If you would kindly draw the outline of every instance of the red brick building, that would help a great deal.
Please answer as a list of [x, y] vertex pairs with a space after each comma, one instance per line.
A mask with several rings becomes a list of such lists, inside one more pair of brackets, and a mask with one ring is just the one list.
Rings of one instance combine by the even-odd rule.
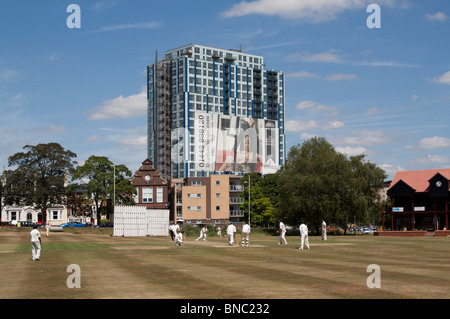
[[136, 172], [130, 182], [137, 188], [137, 194], [135, 198], [136, 205], [148, 207], [146, 209], [169, 209], [169, 184], [167, 180], [162, 178], [160, 172], [154, 168], [151, 160], [147, 159], [142, 163], [141, 168]]

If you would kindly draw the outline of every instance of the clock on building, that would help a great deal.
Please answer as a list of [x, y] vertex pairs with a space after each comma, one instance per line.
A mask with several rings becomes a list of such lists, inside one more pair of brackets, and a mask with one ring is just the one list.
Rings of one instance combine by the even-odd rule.
[[437, 187], [441, 187], [442, 183], [441, 181], [437, 181], [436, 184]]
[[149, 175], [145, 175], [144, 178], [146, 181], [150, 181], [151, 180], [151, 176]]

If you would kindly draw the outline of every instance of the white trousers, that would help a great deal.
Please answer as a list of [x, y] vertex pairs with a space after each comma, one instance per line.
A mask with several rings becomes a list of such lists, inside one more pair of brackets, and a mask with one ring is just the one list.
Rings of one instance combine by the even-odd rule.
[[307, 249], [311, 249], [310, 248], [308, 237], [308, 234], [306, 234], [302, 233], [301, 236], [301, 245], [300, 249], [303, 249], [304, 245], [306, 245]]
[[200, 240], [203, 236], [205, 238], [202, 240], [206, 240], [207, 236], [207, 234], [206, 233], [202, 234], [202, 232], [199, 237], [199, 238], [196, 239], [196, 241]]
[[280, 244], [287, 244], [287, 242], [285, 238], [285, 235], [286, 231], [284, 230], [282, 230], [279, 236]]
[[322, 230], [322, 238], [320, 239], [324, 240], [327, 240], [327, 235], [326, 230]]
[[35, 242], [31, 242], [32, 246], [32, 260], [40, 259], [41, 245], [39, 241], [33, 241]]
[[242, 236], [241, 245], [247, 245], [248, 247], [249, 243], [249, 233], [242, 232]]
[[234, 235], [233, 233], [231, 234], [227, 234], [228, 239], [229, 243], [229, 245], [233, 245], [234, 243]]

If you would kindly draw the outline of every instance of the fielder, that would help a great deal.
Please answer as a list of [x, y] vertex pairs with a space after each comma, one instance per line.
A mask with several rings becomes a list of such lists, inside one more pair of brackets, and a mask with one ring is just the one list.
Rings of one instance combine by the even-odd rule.
[[39, 231], [38, 230], [36, 225], [34, 225], [33, 228], [34, 229], [30, 232], [32, 249], [32, 260], [36, 260], [38, 261], [40, 260], [41, 244], [41, 236]]
[[248, 247], [249, 245], [249, 235], [251, 231], [250, 225], [248, 225], [245, 221], [244, 224], [242, 228], [242, 233], [241, 246], [245, 246], [244, 245]]
[[300, 226], [299, 231], [300, 229], [301, 243], [301, 247], [298, 249], [303, 249], [305, 243], [307, 248], [307, 249], [311, 249], [310, 248], [308, 237], [308, 228], [303, 222]]
[[278, 232], [280, 233], [279, 238], [280, 241], [279, 244], [288, 244], [285, 238], [286, 228], [284, 224], [280, 218], [279, 228]]
[[232, 246], [234, 243], [234, 235], [236, 232], [236, 227], [235, 227], [233, 222], [230, 222], [232, 223], [228, 226], [226, 231], [229, 243], [229, 246]]
[[327, 240], [327, 226], [325, 221], [323, 219], [322, 221], [322, 227], [321, 232], [322, 230], [322, 236], [321, 240]]
[[178, 231], [178, 232], [175, 237], [175, 240], [176, 246], [184, 246], [184, 229], [182, 232]]
[[200, 234], [199, 238], [196, 239], [196, 241], [197, 241], [203, 237], [204, 237], [203, 241], [206, 241], [207, 235], [207, 231], [208, 231], [206, 226], [207, 225], [203, 226], [200, 232]]

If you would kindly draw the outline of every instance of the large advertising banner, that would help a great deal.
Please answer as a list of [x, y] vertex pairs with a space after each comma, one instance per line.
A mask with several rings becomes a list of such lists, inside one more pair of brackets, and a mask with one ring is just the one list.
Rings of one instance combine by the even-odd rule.
[[195, 149], [195, 170], [234, 172], [270, 174], [275, 173], [279, 168], [278, 122], [273, 120], [258, 119], [209, 113], [195, 112], [195, 135], [194, 139]]

